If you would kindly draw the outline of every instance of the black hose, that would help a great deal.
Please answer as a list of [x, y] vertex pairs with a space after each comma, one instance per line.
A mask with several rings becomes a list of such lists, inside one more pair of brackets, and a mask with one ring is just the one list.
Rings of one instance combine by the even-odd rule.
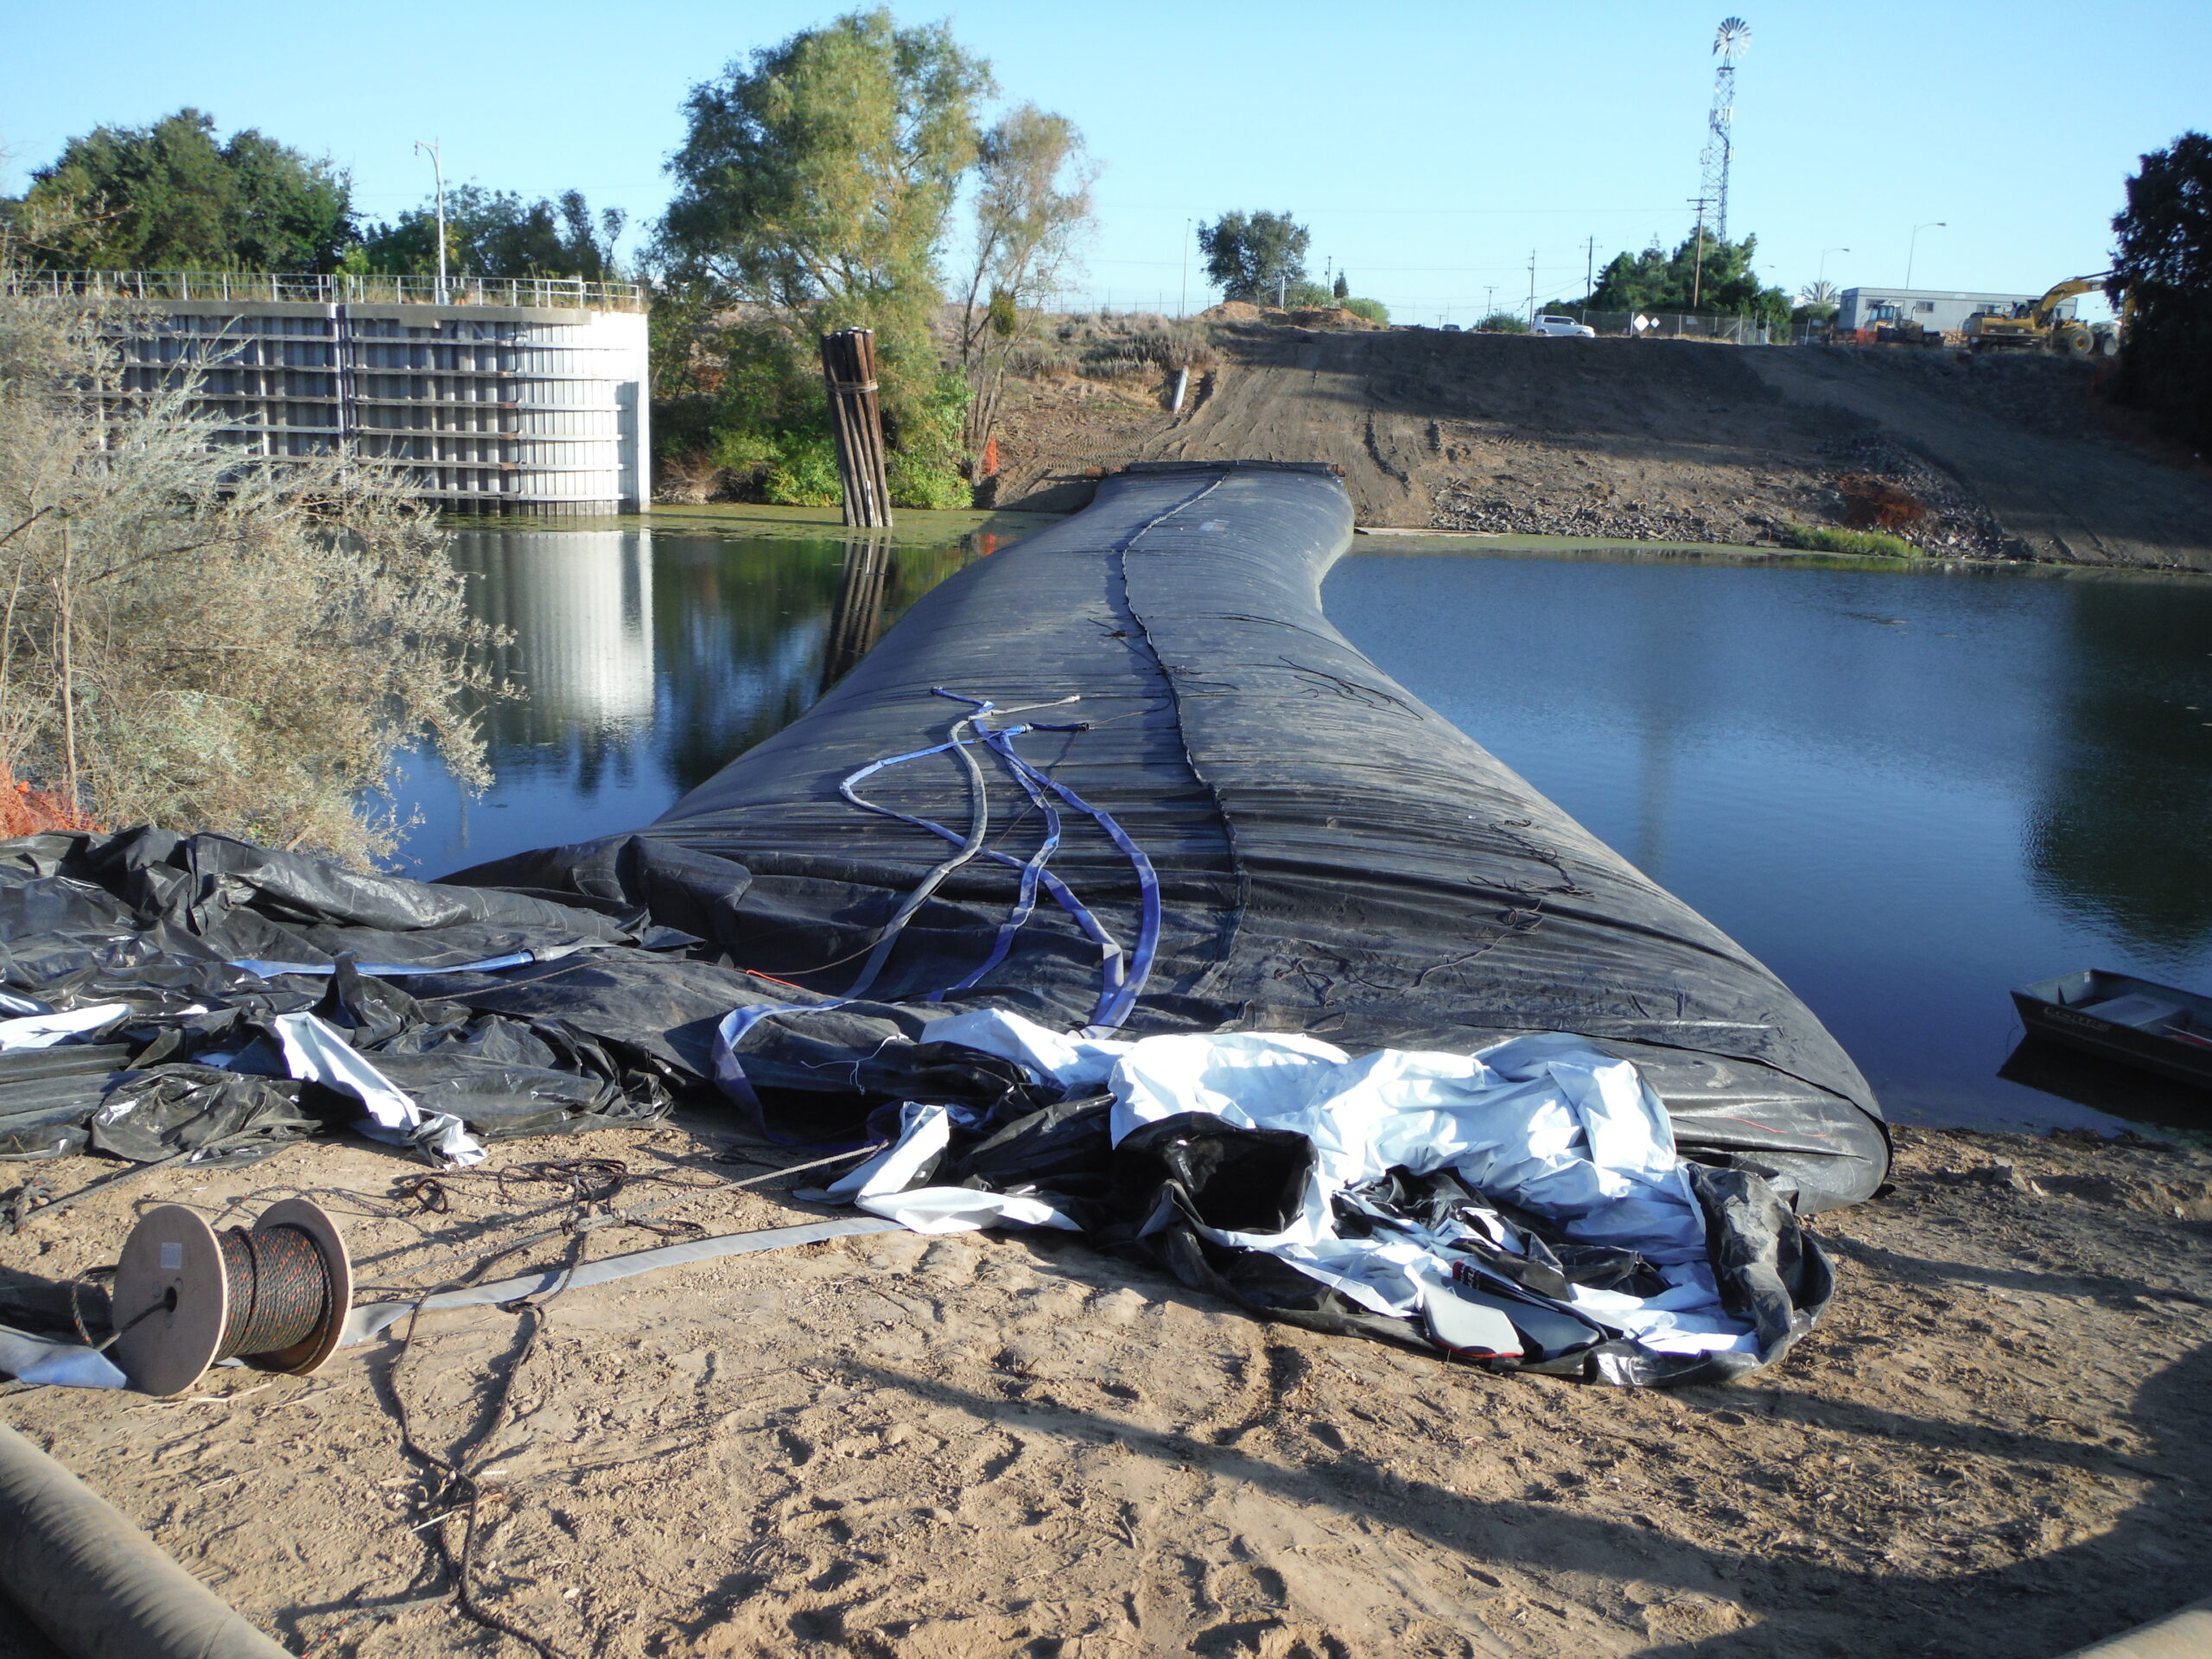
[[0, 1592], [72, 1659], [289, 1659], [283, 1649], [230, 1608], [71, 1473], [10, 1428], [0, 1427]]

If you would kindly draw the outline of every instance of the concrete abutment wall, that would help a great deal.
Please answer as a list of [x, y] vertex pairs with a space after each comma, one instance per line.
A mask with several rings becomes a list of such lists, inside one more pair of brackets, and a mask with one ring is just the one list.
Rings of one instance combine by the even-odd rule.
[[251, 278], [179, 280], [179, 274], [99, 273], [56, 292], [94, 292], [116, 302], [127, 389], [142, 395], [173, 383], [182, 365], [195, 364], [202, 376], [199, 406], [219, 419], [222, 443], [276, 461], [345, 451], [397, 470], [413, 492], [448, 512], [595, 516], [646, 510], [651, 501], [647, 322], [641, 293], [626, 283], [454, 281], [437, 289], [423, 279]]

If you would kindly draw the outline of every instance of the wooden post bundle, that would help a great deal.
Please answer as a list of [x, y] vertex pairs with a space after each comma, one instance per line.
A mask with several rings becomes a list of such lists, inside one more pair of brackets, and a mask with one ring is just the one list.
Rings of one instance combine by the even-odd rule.
[[888, 527], [891, 520], [874, 338], [872, 330], [847, 328], [821, 337], [821, 352], [833, 422], [842, 490], [843, 523], [855, 527]]

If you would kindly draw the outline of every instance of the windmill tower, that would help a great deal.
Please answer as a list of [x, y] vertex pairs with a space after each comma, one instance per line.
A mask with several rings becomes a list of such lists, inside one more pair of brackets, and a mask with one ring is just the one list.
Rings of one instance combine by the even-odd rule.
[[1708, 140], [1700, 157], [1703, 172], [1700, 201], [1713, 209], [1715, 238], [1724, 242], [1727, 239], [1730, 166], [1732, 156], [1732, 124], [1736, 64], [1749, 46], [1750, 27], [1741, 17], [1729, 16], [1719, 25], [1712, 51], [1719, 59], [1708, 124]]

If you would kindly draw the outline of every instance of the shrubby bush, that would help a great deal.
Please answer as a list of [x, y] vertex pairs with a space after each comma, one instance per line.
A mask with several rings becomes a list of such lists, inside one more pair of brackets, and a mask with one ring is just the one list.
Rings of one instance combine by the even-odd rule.
[[23, 295], [0, 264], [0, 766], [111, 828], [146, 823], [184, 831], [211, 830], [365, 863], [392, 850], [401, 833], [388, 791], [396, 754], [418, 742], [435, 749], [466, 786], [489, 782], [472, 702], [499, 691], [480, 664], [499, 637], [468, 618], [443, 533], [380, 469], [339, 457], [264, 464], [215, 446], [216, 421], [198, 412], [197, 372], [183, 365], [164, 388], [138, 391], [126, 416], [115, 338], [124, 318], [78, 302]]

